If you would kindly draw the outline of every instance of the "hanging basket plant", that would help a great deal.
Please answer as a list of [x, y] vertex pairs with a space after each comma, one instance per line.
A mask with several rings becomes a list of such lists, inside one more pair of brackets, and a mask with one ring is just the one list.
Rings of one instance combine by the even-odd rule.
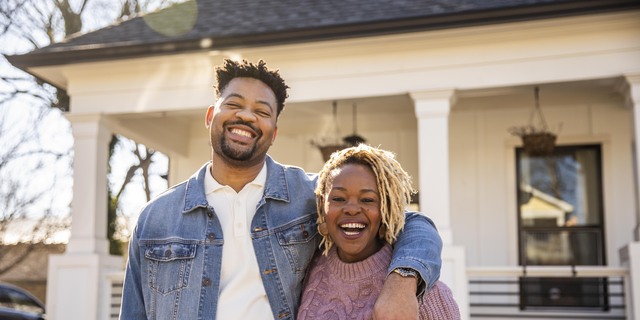
[[549, 130], [545, 119], [539, 104], [539, 87], [535, 86], [534, 91], [535, 104], [529, 118], [529, 124], [524, 126], [515, 126], [508, 129], [508, 130], [512, 135], [520, 137], [522, 141], [524, 151], [531, 156], [548, 156], [552, 153], [556, 144], [557, 135]]
[[552, 154], [556, 143], [557, 135], [548, 131], [539, 131], [533, 127], [512, 127], [509, 131], [514, 135], [519, 136], [521, 139], [523, 144], [523, 148], [526, 153], [531, 156], [546, 156]]

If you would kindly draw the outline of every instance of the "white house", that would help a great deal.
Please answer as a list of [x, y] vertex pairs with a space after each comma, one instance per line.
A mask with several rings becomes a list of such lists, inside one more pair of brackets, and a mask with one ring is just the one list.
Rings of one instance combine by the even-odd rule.
[[[309, 142], [333, 127], [332, 102], [336, 100], [339, 126], [342, 136], [353, 133], [353, 104], [357, 105], [357, 132], [369, 143], [393, 151], [415, 180], [420, 208], [434, 220], [444, 241], [442, 279], [452, 287], [466, 319], [516, 318], [575, 319], [640, 319], [640, 216], [638, 211], [640, 171], [640, 58], [640, 2], [632, 0], [573, 1], [569, 0], [439, 1], [405, 0], [281, 0], [189, 1], [156, 14], [134, 19], [25, 54], [9, 57], [11, 63], [65, 91], [70, 97], [69, 117], [75, 138], [73, 224], [67, 253], [50, 257], [48, 303], [49, 319], [108, 319], [111, 315], [111, 284], [122, 280], [121, 258], [109, 256], [106, 235], [106, 198], [107, 144], [112, 134], [118, 133], [161, 151], [170, 156], [170, 184], [184, 180], [210, 156], [203, 116], [207, 106], [213, 102], [213, 70], [224, 58], [266, 60], [269, 66], [279, 68], [291, 89], [287, 105], [279, 121], [278, 137], [270, 153], [276, 160], [315, 171], [323, 164], [320, 152]], [[536, 104], [535, 87], [539, 88], [538, 104], [551, 131], [558, 134], [556, 146], [551, 156], [533, 156], [523, 151], [520, 139], [509, 132], [511, 127], [527, 125]]]

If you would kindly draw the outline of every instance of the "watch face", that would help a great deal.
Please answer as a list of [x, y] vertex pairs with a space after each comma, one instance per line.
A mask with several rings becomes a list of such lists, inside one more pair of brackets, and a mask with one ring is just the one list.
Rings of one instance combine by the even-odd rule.
[[393, 271], [399, 274], [404, 277], [413, 277], [417, 278], [417, 272], [411, 269], [403, 268], [397, 268], [393, 270]]

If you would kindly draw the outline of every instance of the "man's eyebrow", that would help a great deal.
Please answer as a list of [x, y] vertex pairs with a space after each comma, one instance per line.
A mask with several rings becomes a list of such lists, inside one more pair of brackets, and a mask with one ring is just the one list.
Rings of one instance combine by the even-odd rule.
[[242, 95], [235, 93], [231, 93], [224, 98], [225, 100], [229, 98], [236, 97], [244, 100], [245, 99]]

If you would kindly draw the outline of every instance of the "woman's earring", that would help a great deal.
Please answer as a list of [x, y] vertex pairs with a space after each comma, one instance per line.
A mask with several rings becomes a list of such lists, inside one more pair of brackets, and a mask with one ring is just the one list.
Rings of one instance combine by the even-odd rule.
[[317, 226], [317, 229], [320, 234], [325, 237], [328, 236], [328, 231], [326, 222], [323, 222]]
[[378, 235], [379, 239], [384, 240], [386, 239], [387, 228], [386, 227], [384, 224], [381, 224], [380, 228], [379, 226]]

